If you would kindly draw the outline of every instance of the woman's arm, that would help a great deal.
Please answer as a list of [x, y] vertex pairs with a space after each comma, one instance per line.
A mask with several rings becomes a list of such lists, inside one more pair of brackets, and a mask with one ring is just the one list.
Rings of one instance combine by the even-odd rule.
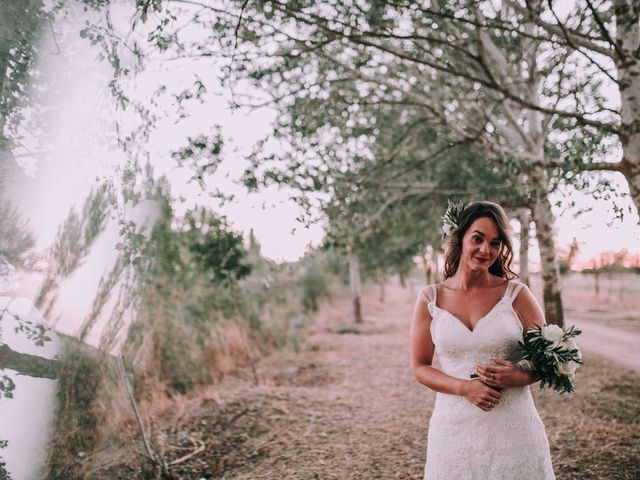
[[[504, 359], [494, 358], [493, 360], [498, 366], [479, 364], [475, 368], [483, 382], [495, 387], [506, 388], [521, 387], [532, 384], [539, 380], [538, 375], [532, 371], [525, 371], [515, 363]], [[519, 318], [522, 324], [523, 332], [534, 325], [545, 326], [544, 313], [529, 288], [526, 285], [522, 287], [520, 292], [512, 304], [513, 309]]]
[[418, 299], [415, 304], [410, 333], [412, 371], [417, 381], [431, 389], [438, 392], [465, 396], [473, 404], [486, 411], [491, 410], [501, 397], [500, 393], [479, 381], [458, 379], [451, 376], [432, 366], [432, 362], [435, 349], [430, 331], [431, 318], [426, 305], [422, 300]]

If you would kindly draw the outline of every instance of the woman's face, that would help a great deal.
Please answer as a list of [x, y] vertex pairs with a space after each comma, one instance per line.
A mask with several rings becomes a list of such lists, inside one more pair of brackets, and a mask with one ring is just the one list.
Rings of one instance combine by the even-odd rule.
[[493, 219], [487, 217], [483, 217], [475, 220], [465, 232], [462, 243], [462, 254], [461, 259], [472, 271], [487, 270], [495, 262], [501, 252], [502, 247], [502, 243], [499, 239], [499, 233], [497, 225]]

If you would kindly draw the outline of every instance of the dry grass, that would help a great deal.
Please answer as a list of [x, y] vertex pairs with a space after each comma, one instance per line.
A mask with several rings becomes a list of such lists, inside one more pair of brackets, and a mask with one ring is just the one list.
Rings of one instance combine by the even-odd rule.
[[[54, 436], [50, 445], [50, 464], [46, 478], [66, 480], [97, 477], [116, 468], [119, 472], [125, 464], [126, 476], [116, 478], [154, 477], [155, 467], [149, 462], [140, 439], [139, 431], [123, 381], [115, 360], [94, 350], [69, 343], [63, 362], [66, 374], [61, 378]], [[204, 349], [205, 355], [199, 368], [210, 371], [213, 381], [219, 381], [240, 367], [252, 364], [254, 356], [258, 356], [257, 340], [253, 338], [245, 324], [229, 322], [213, 327]], [[193, 394], [177, 395], [153, 373], [153, 348], [146, 348], [146, 355], [139, 355], [138, 360], [148, 374], [144, 376], [135, 384], [145, 432], [151, 439], [154, 453], [163, 458], [169, 448], [165, 445], [162, 434], [156, 434], [158, 429], [154, 422], [190, 399]]]

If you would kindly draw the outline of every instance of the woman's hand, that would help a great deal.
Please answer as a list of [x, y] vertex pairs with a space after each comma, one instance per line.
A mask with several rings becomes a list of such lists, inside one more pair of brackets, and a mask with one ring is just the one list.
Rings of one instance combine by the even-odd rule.
[[500, 392], [478, 380], [465, 380], [462, 386], [461, 395], [465, 397], [470, 402], [485, 411], [491, 411], [498, 403], [502, 395]]
[[537, 375], [533, 372], [527, 372], [521, 369], [516, 363], [498, 358], [491, 359], [498, 365], [494, 365], [476, 364], [476, 371], [483, 383], [496, 388], [507, 388], [522, 387], [534, 383], [537, 379]]

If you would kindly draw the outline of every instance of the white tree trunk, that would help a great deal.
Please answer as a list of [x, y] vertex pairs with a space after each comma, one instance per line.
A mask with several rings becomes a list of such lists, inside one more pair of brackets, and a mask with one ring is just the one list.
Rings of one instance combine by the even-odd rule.
[[640, 43], [640, 27], [633, 11], [632, 2], [628, 0], [615, 0], [616, 30], [616, 38], [620, 51], [624, 52], [624, 57], [618, 55], [616, 62], [621, 100], [621, 129], [620, 138], [623, 152], [622, 161], [622, 170], [629, 183], [629, 188], [637, 209], [640, 211], [640, 63], [637, 54]]
[[421, 257], [425, 276], [426, 284], [428, 285], [432, 283], [432, 270], [430, 261], [432, 257], [432, 252], [436, 251], [431, 246], [427, 246], [423, 252]]
[[362, 323], [361, 302], [361, 283], [359, 265], [357, 254], [352, 246], [348, 246], [347, 251], [349, 266], [349, 274], [354, 314], [354, 319], [356, 323]]
[[[536, 236], [539, 245], [541, 261], [541, 270], [543, 285], [543, 296], [545, 316], [547, 323], [564, 326], [562, 299], [561, 300], [559, 265], [557, 258], [554, 231], [554, 218], [546, 191], [542, 191], [536, 194], [533, 200], [532, 212], [536, 228]], [[547, 184], [547, 174], [539, 170], [536, 183], [539, 189], [544, 189]]]
[[[541, 270], [543, 285], [543, 297], [545, 316], [547, 323], [563, 326], [563, 308], [561, 299], [559, 265], [557, 254], [554, 229], [555, 220], [548, 197], [548, 190], [549, 178], [544, 166], [533, 166], [530, 172], [532, 183], [533, 204], [531, 209], [536, 228], [536, 235], [539, 245], [541, 260]], [[543, 118], [540, 112], [532, 110], [527, 110], [529, 142], [529, 150], [533, 158], [539, 159], [538, 165], [542, 165], [546, 163], [544, 148], [547, 132], [543, 126]], [[542, 76], [538, 68], [538, 53], [537, 48], [530, 48], [526, 75], [529, 101], [535, 104], [540, 104], [540, 83]], [[529, 22], [525, 25], [526, 32], [534, 35], [535, 29], [533, 23]]]
[[519, 260], [519, 274], [520, 280], [528, 286], [530, 285], [529, 278], [528, 258], [529, 256], [529, 244], [531, 215], [528, 209], [521, 209], [518, 213], [518, 218], [520, 225], [520, 237]]
[[[8, 112], [0, 112], [0, 189], [1, 191], [4, 180], [7, 176], [7, 164], [9, 160], [9, 143], [7, 138], [5, 135], [6, 116]], [[7, 58], [9, 53], [5, 51], [0, 51], [0, 101], [4, 101], [4, 87], [6, 79], [8, 64]]]

